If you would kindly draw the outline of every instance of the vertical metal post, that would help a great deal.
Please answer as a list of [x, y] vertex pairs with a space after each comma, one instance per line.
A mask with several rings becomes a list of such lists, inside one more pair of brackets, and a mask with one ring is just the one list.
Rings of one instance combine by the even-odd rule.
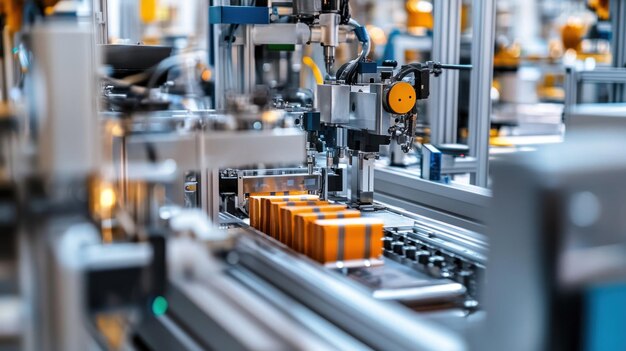
[[352, 155], [352, 163], [350, 179], [351, 179], [351, 201], [361, 204], [373, 204], [374, 188], [374, 171], [375, 155], [359, 152]]
[[139, 1], [133, 0], [121, 0], [117, 15], [120, 16], [119, 20], [120, 24], [119, 31], [119, 37], [125, 39], [129, 39], [133, 42], [140, 42], [142, 38], [142, 25], [138, 15], [139, 11]]
[[[256, 84], [255, 54], [255, 46], [252, 39], [252, 25], [240, 25], [235, 31], [231, 32], [234, 28], [233, 25], [213, 24], [213, 47], [215, 59], [214, 68], [216, 73], [215, 106], [218, 111], [225, 107], [225, 93], [229, 92], [239, 94], [251, 94]], [[225, 6], [232, 4], [229, 0], [224, 0], [215, 4]], [[228, 43], [226, 36], [231, 35], [238, 37], [233, 43], [232, 38], [227, 38], [232, 41]]]
[[212, 47], [214, 59], [215, 83], [215, 90], [214, 105], [217, 110], [222, 110], [225, 106], [225, 92], [226, 88], [224, 76], [226, 59], [227, 55], [222, 36], [223, 25], [217, 24], [212, 24], [213, 43], [213, 47]]
[[470, 155], [477, 159], [477, 173], [471, 177], [472, 184], [484, 187], [488, 186], [489, 162], [489, 142], [491, 107], [491, 90], [493, 74], [493, 63], [495, 32], [495, 0], [474, 0], [472, 9], [473, 35], [471, 60], [473, 67], [471, 74], [470, 93], [469, 128], [469, 137]]
[[[431, 143], [435, 144], [448, 143], [456, 143], [457, 139], [458, 111], [458, 94], [459, 72], [455, 70], [446, 70], [441, 76], [432, 80], [432, 93], [428, 110], [431, 129]], [[459, 63], [460, 52], [461, 20], [461, 0], [435, 0], [434, 5], [434, 30], [432, 56], [433, 61], [452, 64]]]
[[578, 103], [578, 73], [574, 67], [566, 68], [565, 82], [564, 80], [565, 97], [563, 115], [563, 121], [566, 121], [571, 111], [572, 107]]
[[[611, 45], [614, 67], [622, 68], [626, 67], [626, 3], [623, 1], [611, 1], [610, 6], [613, 35]], [[626, 90], [624, 84], [613, 84], [612, 102], [622, 102], [626, 101]]]
[[219, 225], [219, 209], [220, 205], [219, 186], [219, 170], [207, 163], [207, 153], [214, 151], [207, 149], [205, 134], [206, 130], [200, 129], [196, 135], [196, 143], [197, 147], [196, 154], [198, 157], [199, 178], [197, 181], [199, 185], [200, 197], [200, 204], [202, 209], [210, 218], [214, 225]]
[[[2, 90], [3, 100], [8, 101], [11, 89], [15, 86], [14, 69], [15, 66], [14, 61], [14, 56], [11, 54], [5, 54], [3, 58], [4, 71], [3, 72], [3, 88]], [[3, 49], [5, 53], [11, 53], [13, 49], [14, 40], [14, 35], [7, 25], [2, 32], [3, 40]]]
[[94, 19], [96, 43], [99, 44], [108, 44], [108, 6], [108, 0], [93, 1], [94, 11]]
[[244, 74], [242, 78], [243, 78], [243, 86], [242, 86], [244, 94], [252, 94], [253, 91], [256, 84], [256, 75], [255, 52], [255, 45], [253, 41], [252, 34], [252, 25], [246, 25], [243, 30], [244, 32], [243, 57], [242, 61]]
[[202, 174], [200, 182], [201, 182], [201, 204], [202, 208], [208, 215], [215, 226], [219, 225], [220, 200], [219, 189], [219, 170], [210, 168], [207, 168]]

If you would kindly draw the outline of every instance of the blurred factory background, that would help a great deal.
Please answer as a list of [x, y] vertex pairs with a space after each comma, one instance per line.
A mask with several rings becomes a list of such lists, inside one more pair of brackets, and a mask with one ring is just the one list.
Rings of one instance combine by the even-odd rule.
[[626, 186], [626, 2], [617, 0], [0, 0], [0, 350], [512, 350], [626, 351]]

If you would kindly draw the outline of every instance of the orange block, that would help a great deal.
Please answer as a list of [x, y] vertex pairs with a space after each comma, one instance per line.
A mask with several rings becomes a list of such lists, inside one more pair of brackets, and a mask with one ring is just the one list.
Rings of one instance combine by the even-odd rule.
[[293, 249], [310, 256], [310, 224], [311, 224], [320, 219], [331, 219], [354, 218], [360, 217], [361, 213], [357, 210], [348, 210], [344, 211], [319, 213], [303, 213], [295, 215], [295, 223]]
[[265, 233], [273, 237], [277, 237], [279, 232], [280, 224], [280, 214], [279, 210], [284, 206], [316, 206], [325, 205], [329, 204], [328, 201], [314, 200], [308, 201], [299, 201], [277, 202], [272, 202], [270, 206], [269, 221], [269, 232]]
[[312, 225], [312, 234], [311, 238], [312, 254], [312, 258], [322, 263], [353, 260], [371, 259], [379, 257], [382, 253], [383, 223], [381, 220], [373, 218], [352, 218], [348, 219], [340, 219], [316, 220]]
[[302, 191], [292, 192], [287, 192], [280, 193], [272, 192], [253, 193], [249, 195], [248, 202], [248, 212], [250, 220], [250, 226], [259, 229], [260, 225], [259, 220], [261, 198], [271, 196], [280, 196], [284, 197], [289, 196], [303, 195], [307, 195], [307, 193]]
[[310, 206], [285, 206], [280, 209], [280, 216], [281, 222], [278, 233], [278, 239], [282, 242], [291, 247], [293, 242], [293, 235], [295, 223], [294, 215], [302, 213], [317, 213], [341, 211], [345, 210], [347, 206], [342, 204], [332, 204], [334, 205]]
[[259, 219], [259, 225], [258, 229], [265, 233], [269, 233], [270, 227], [270, 222], [271, 204], [275, 202], [303, 201], [314, 201], [319, 200], [319, 196], [315, 195], [291, 195], [289, 196], [265, 196], [260, 198], [260, 206], [258, 211]]

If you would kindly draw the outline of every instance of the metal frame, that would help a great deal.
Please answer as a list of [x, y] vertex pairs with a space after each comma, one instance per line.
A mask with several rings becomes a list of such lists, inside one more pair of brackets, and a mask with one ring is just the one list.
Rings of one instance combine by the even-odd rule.
[[476, 157], [478, 165], [476, 173], [472, 175], [472, 184], [487, 188], [489, 172], [489, 141], [491, 109], [491, 90], [493, 74], [493, 63], [495, 32], [495, 0], [474, 0], [472, 12], [473, 30], [472, 57], [472, 67], [470, 86], [469, 135], [470, 156]]
[[[216, 16], [210, 16], [208, 25], [212, 26], [213, 40], [214, 70], [219, 73], [216, 79], [216, 86], [215, 107], [219, 110], [224, 110], [226, 102], [225, 100], [227, 92], [235, 92], [239, 94], [251, 94], [256, 84], [255, 57], [255, 44], [253, 40], [253, 26], [250, 24], [242, 23], [240, 27], [232, 34], [236, 36], [236, 41], [229, 45], [224, 41], [225, 31], [233, 24], [215, 23]], [[231, 0], [218, 1], [209, 9], [214, 11], [219, 6], [227, 8], [231, 8]], [[245, 10], [243, 6], [233, 6], [239, 11]], [[230, 70], [226, 63], [231, 65]], [[230, 55], [231, 60], [227, 60]]]
[[[472, 4], [473, 37], [471, 61], [473, 66], [471, 74], [470, 90], [469, 139], [470, 155], [476, 159], [475, 168], [467, 168], [472, 174], [471, 183], [478, 186], [488, 187], [489, 163], [489, 139], [491, 108], [491, 89], [493, 74], [493, 60], [495, 33], [495, 0], [474, 0]], [[458, 71], [447, 70], [443, 75], [432, 82], [434, 93], [430, 100], [429, 110], [431, 129], [431, 140], [433, 144], [448, 143], [456, 143], [457, 139], [458, 117]], [[461, 0], [439, 0], [434, 2], [434, 8], [435, 24], [432, 56], [433, 60], [448, 63], [458, 63], [460, 48], [460, 24]]]
[[216, 224], [219, 219], [219, 169], [243, 166], [260, 163], [302, 163], [305, 159], [305, 135], [297, 130], [241, 131], [206, 132], [200, 131], [195, 134], [182, 135], [150, 134], [128, 136], [126, 140], [126, 154], [127, 162], [136, 162], [145, 160], [145, 147], [149, 144], [153, 145], [159, 161], [175, 160], [177, 169], [182, 171], [197, 170], [201, 171], [199, 180], [202, 207]]
[[[434, 145], [445, 143], [456, 143], [457, 139], [459, 71], [453, 70], [447, 70], [439, 77], [432, 80], [432, 96], [429, 101], [429, 109], [431, 133], [431, 141]], [[436, 0], [434, 4], [434, 31], [432, 47], [432, 61], [450, 64], [458, 64], [460, 59], [460, 38], [461, 34], [460, 21], [462, 0]]]
[[452, 157], [454, 156], [444, 155], [444, 159], [442, 164], [441, 173], [444, 175], [465, 174], [474, 172], [477, 167], [477, 160], [472, 157], [466, 157], [462, 158], [458, 157], [454, 158], [454, 163], [451, 165], [447, 165], [445, 159], [447, 157]]
[[[626, 67], [626, 3], [623, 1], [611, 1], [610, 4], [611, 17], [613, 32], [613, 36], [611, 45], [613, 57], [613, 67], [620, 68]], [[621, 102], [626, 101], [626, 90], [624, 85], [614, 85], [613, 94], [612, 98], [613, 102]]]
[[412, 173], [406, 171], [394, 169], [375, 169], [376, 194], [375, 200], [389, 205], [403, 208], [408, 211], [456, 226], [476, 232], [485, 232], [484, 224], [488, 218], [491, 193], [488, 189], [472, 186], [450, 185], [428, 181], [417, 177]]
[[571, 112], [573, 107], [579, 103], [579, 88], [582, 83], [615, 84], [623, 88], [626, 83], [626, 68], [621, 68], [615, 67], [613, 68], [599, 68], [594, 70], [578, 71], [573, 68], [566, 68], [565, 85], [564, 83], [565, 91], [564, 119], [567, 119]]
[[94, 11], [94, 26], [97, 44], [108, 44], [108, 0], [97, 0], [93, 1]]

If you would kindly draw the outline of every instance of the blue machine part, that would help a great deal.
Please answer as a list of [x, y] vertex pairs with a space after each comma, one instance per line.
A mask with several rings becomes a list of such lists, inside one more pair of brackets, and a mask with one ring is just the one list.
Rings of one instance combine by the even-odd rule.
[[585, 350], [590, 351], [601, 351], [626, 350], [626, 334], [623, 329], [626, 325], [626, 283], [616, 283], [592, 287], [588, 289], [585, 299], [585, 321], [586, 325], [584, 332], [586, 333]]
[[321, 124], [320, 121], [320, 112], [305, 112], [302, 117], [302, 125], [304, 130], [309, 131], [317, 131], [322, 130]]
[[209, 20], [211, 24], [236, 24], [240, 25], [261, 24], [270, 24], [270, 13], [269, 8], [265, 7], [243, 6], [213, 6], [209, 8]]
[[359, 26], [354, 29], [354, 32], [357, 38], [360, 42], [366, 42], [368, 39], [368, 34], [366, 28], [363, 26]]
[[360, 61], [358, 64], [357, 68], [359, 74], [373, 74], [377, 73], [377, 64], [376, 62], [372, 62]]
[[436, 181], [438, 182], [442, 180], [441, 176], [442, 158], [443, 153], [434, 146], [430, 144], [423, 144], [422, 147], [421, 168], [422, 174], [422, 178], [432, 181]]

